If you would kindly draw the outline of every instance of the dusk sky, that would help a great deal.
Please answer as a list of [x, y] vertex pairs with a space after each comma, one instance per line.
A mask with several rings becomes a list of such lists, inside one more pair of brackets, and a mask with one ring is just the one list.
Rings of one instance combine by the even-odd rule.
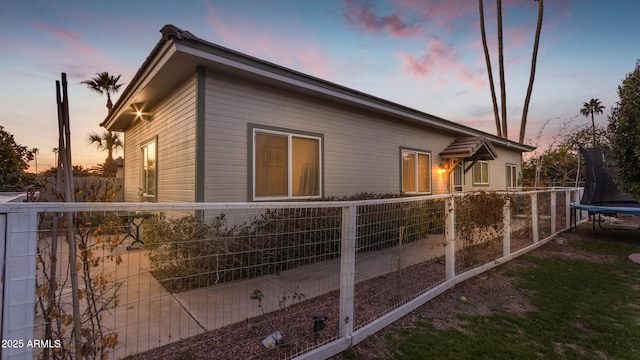
[[[495, 130], [490, 92], [479, 27], [478, 1], [472, 0], [355, 0], [291, 1], [261, 0], [223, 1], [55, 1], [10, 0], [0, 5], [0, 123], [22, 145], [39, 149], [38, 171], [54, 166], [53, 148], [57, 146], [57, 122], [55, 84], [63, 71], [68, 75], [73, 163], [89, 167], [104, 161], [106, 155], [87, 143], [88, 132], [102, 132], [99, 124], [106, 116], [106, 99], [79, 83], [102, 71], [121, 76], [121, 82], [127, 84], [160, 38], [159, 30], [166, 24], [172, 24], [208, 41], [369, 94], [494, 134]], [[624, 77], [633, 70], [640, 55], [640, 2], [636, 0], [547, 0], [526, 138], [533, 140], [545, 121], [551, 120], [543, 132], [548, 139], [562, 123], [587, 124], [590, 120], [578, 115], [582, 104], [592, 98], [599, 98], [607, 111], [595, 118], [598, 124], [606, 124], [609, 110], [617, 100], [617, 89]], [[509, 130], [509, 139], [517, 141], [525, 93], [529, 78], [531, 55], [537, 17], [537, 2], [530, 0], [503, 0], [503, 11]], [[495, 1], [485, 0], [485, 21], [496, 82], [498, 78], [497, 63]]]

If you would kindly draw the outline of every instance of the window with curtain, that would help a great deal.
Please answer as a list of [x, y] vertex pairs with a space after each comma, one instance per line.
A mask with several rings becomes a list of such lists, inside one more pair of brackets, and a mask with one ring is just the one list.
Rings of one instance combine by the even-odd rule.
[[473, 168], [473, 180], [474, 184], [479, 185], [489, 185], [489, 163], [486, 161], [478, 161]]
[[140, 180], [140, 189], [141, 196], [148, 200], [156, 199], [157, 169], [156, 162], [157, 152], [156, 139], [141, 146], [142, 166]]
[[317, 137], [268, 131], [255, 130], [254, 135], [254, 198], [305, 198], [320, 197], [321, 181], [321, 139]]
[[506, 178], [507, 190], [513, 190], [517, 188], [517, 169], [516, 165], [511, 164], [507, 164], [506, 167]]
[[402, 192], [407, 193], [431, 193], [431, 159], [429, 153], [411, 150], [402, 150]]

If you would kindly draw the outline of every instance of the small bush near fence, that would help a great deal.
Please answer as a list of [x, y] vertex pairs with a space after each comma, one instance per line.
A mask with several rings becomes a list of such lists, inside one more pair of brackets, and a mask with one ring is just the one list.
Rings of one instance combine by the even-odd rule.
[[[261, 214], [243, 223], [231, 225], [224, 213], [217, 216], [208, 224], [193, 216], [171, 219], [160, 214], [145, 222], [144, 235], [149, 253], [152, 273], [169, 292], [178, 292], [225, 282], [273, 274], [307, 264], [338, 258], [340, 254], [342, 231], [341, 227], [342, 211], [340, 207], [322, 208], [286, 208], [268, 209]], [[443, 200], [430, 200], [396, 203], [367, 205], [359, 207], [357, 225], [357, 248], [359, 252], [378, 250], [397, 245], [402, 231], [403, 242], [407, 243], [424, 238], [431, 233], [444, 233], [443, 211], [434, 211], [433, 207], [444, 206]], [[365, 198], [383, 198], [385, 195], [359, 194], [342, 200], [361, 200]], [[386, 197], [399, 197], [394, 194]]]

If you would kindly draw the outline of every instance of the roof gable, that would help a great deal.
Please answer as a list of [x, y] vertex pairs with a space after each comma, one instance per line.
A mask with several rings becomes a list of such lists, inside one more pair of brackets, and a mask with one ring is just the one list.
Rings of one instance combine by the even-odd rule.
[[466, 137], [462, 138], [459, 138], [455, 140], [439, 154], [443, 158], [448, 158], [470, 160], [493, 160], [497, 158], [497, 152], [491, 143], [484, 137]]

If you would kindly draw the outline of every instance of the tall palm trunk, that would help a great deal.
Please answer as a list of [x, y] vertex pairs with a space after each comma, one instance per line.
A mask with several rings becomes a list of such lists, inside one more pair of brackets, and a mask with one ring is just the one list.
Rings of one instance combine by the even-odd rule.
[[524, 143], [525, 132], [528, 112], [530, 100], [532, 92], [535, 75], [536, 66], [538, 49], [541, 30], [543, 17], [544, 5], [544, 0], [535, 0], [539, 2], [538, 7], [538, 18], [535, 37], [532, 57], [530, 77], [526, 96], [523, 111], [520, 130], [519, 141], [520, 143]]
[[501, 93], [501, 102], [502, 132], [502, 137], [506, 139], [508, 138], [507, 123], [506, 95], [505, 75], [504, 70], [503, 32], [502, 19], [502, 4], [501, 0], [497, 0], [497, 12], [498, 34], [499, 65], [499, 69]]
[[112, 100], [111, 100], [109, 92], [107, 92], [107, 102], [106, 106], [108, 110], [108, 114], [110, 114], [112, 112], [113, 106]]
[[502, 136], [499, 113], [494, 83], [491, 64], [490, 56], [487, 44], [486, 38], [486, 34], [484, 18], [484, 11], [483, 0], [479, 0], [480, 25], [481, 29], [482, 40], [485, 57], [485, 63], [486, 61], [488, 75], [494, 114], [496, 129], [497, 136]]
[[593, 148], [595, 151], [596, 147], [596, 133], [594, 115], [594, 111], [591, 111], [592, 128], [593, 140]]

